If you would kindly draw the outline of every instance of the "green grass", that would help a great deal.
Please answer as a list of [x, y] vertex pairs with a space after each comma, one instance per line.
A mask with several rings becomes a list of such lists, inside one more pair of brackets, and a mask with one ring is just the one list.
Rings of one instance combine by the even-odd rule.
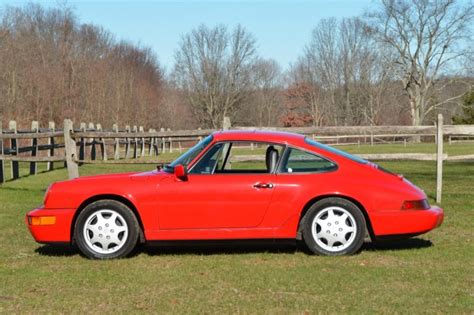
[[[362, 153], [366, 154], [387, 153], [436, 153], [436, 145], [433, 143], [426, 143], [410, 144], [410, 143], [405, 146], [402, 144], [380, 144], [372, 146], [366, 145], [361, 144], [360, 146], [355, 145], [341, 146], [337, 147], [341, 149], [350, 153], [355, 153], [353, 154]], [[463, 155], [474, 154], [474, 143], [454, 143], [450, 145], [444, 142], [444, 153], [446, 153], [450, 156]]]
[[[257, 245], [253, 244], [239, 245], [145, 247], [135, 256], [128, 259], [109, 261], [93, 261], [82, 258], [75, 249], [41, 245], [34, 242], [24, 223], [24, 212], [41, 204], [44, 192], [50, 182], [67, 178], [64, 169], [11, 181], [0, 186], [0, 313], [67, 313], [98, 312], [211, 313], [269, 313], [273, 314], [332, 313], [455, 313], [473, 314], [474, 310], [474, 248], [473, 244], [474, 200], [474, 163], [445, 163], [443, 206], [446, 214], [445, 223], [438, 229], [416, 238], [378, 247], [366, 244], [360, 254], [349, 257], [322, 257], [309, 255], [294, 245], [282, 244]], [[404, 175], [422, 188], [433, 198], [435, 189], [435, 162], [382, 162], [383, 166]], [[80, 168], [81, 175], [153, 169], [151, 165], [120, 165], [98, 166], [87, 165]]]

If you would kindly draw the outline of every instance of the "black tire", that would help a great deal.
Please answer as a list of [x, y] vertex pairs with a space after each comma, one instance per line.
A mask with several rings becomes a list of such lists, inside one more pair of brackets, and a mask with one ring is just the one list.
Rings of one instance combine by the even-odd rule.
[[[310, 252], [315, 254], [331, 256], [342, 255], [349, 255], [357, 253], [360, 249], [364, 241], [366, 234], [366, 224], [364, 216], [360, 209], [355, 204], [348, 200], [342, 198], [333, 197], [323, 199], [313, 204], [306, 213], [301, 222], [303, 239]], [[320, 220], [328, 220], [328, 216], [324, 217], [329, 210], [333, 208], [334, 219], [333, 226], [321, 227]], [[353, 232], [348, 232], [344, 231], [339, 233], [339, 238], [343, 237], [342, 242], [334, 241], [331, 235], [337, 236], [340, 230], [346, 229], [351, 229], [351, 223]], [[341, 224], [336, 218], [344, 214], [348, 215], [348, 219], [345, 220], [343, 226], [334, 224]], [[315, 225], [315, 233], [322, 233], [320, 237], [316, 241], [313, 231], [313, 221]], [[328, 233], [329, 237], [335, 243], [331, 246], [328, 240], [324, 238], [324, 233]], [[317, 225], [316, 220], [319, 222]]]
[[[136, 247], [139, 237], [140, 227], [134, 213], [124, 204], [114, 200], [100, 200], [90, 204], [83, 209], [77, 218], [74, 229], [74, 240], [81, 253], [87, 257], [93, 259], [105, 259], [124, 258], [131, 254]], [[91, 226], [99, 228], [103, 231], [105, 230], [104, 234], [100, 234], [100, 237], [115, 237], [120, 245], [111, 242], [105, 249], [101, 243], [93, 243], [94, 232], [83, 229], [89, 220], [92, 224], [95, 219], [97, 221]], [[97, 223], [98, 216], [107, 220], [111, 219], [114, 213], [118, 214], [116, 222], [117, 229], [124, 228], [127, 232], [123, 231], [118, 233], [112, 229], [108, 230], [109, 222], [105, 228], [105, 224]], [[105, 216], [109, 214], [112, 215], [108, 218]], [[85, 239], [89, 236], [89, 240]]]

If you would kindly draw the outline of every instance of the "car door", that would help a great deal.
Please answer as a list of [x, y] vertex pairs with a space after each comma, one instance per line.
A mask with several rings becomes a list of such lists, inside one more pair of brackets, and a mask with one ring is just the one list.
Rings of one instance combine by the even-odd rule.
[[[237, 164], [233, 163], [233, 169], [225, 169], [226, 165], [230, 165], [230, 151], [224, 156], [223, 151], [226, 144], [218, 143], [205, 154], [202, 159], [193, 166], [189, 173], [187, 181], [180, 181], [172, 176], [161, 182], [159, 187], [158, 210], [160, 229], [218, 229], [227, 228], [232, 229], [256, 227], [262, 222], [272, 198], [275, 178], [275, 174], [269, 172], [261, 167], [257, 169], [245, 169], [239, 170]], [[220, 173], [215, 168], [220, 163]], [[259, 165], [266, 162], [259, 159]], [[248, 167], [251, 163], [243, 167]]]
[[269, 210], [268, 219], [273, 218], [266, 223], [270, 226], [280, 226], [292, 216], [299, 216], [302, 209], [309, 200], [319, 195], [326, 193], [328, 186], [331, 192], [336, 183], [334, 173], [337, 169], [337, 164], [321, 155], [303, 149], [288, 147], [283, 155], [279, 168], [275, 182], [276, 189]]

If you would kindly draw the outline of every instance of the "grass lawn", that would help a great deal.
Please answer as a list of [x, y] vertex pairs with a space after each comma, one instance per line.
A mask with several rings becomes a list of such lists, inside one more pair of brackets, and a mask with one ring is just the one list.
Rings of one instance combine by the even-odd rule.
[[[109, 261], [93, 261], [83, 258], [72, 248], [40, 245], [34, 242], [24, 223], [24, 212], [41, 204], [44, 192], [49, 183], [67, 178], [66, 170], [62, 169], [5, 183], [0, 188], [0, 313], [68, 313], [97, 312], [222, 313], [359, 313], [474, 313], [474, 163], [445, 163], [443, 206], [446, 215], [444, 224], [438, 229], [416, 238], [376, 247], [367, 243], [360, 254], [348, 257], [322, 257], [308, 255], [296, 245], [282, 243], [199, 246], [145, 247], [135, 256], [128, 259]], [[381, 162], [383, 166], [405, 176], [425, 190], [433, 202], [435, 187], [435, 162]], [[87, 165], [80, 168], [81, 175], [152, 169], [153, 165]], [[465, 148], [452, 154], [472, 154]], [[372, 153], [371, 148], [362, 147], [358, 152]], [[354, 153], [356, 147], [347, 149]], [[432, 148], [419, 147], [424, 151]]]

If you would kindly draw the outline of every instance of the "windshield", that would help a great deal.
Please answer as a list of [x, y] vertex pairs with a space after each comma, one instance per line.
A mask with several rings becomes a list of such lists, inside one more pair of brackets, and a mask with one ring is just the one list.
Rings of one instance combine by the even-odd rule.
[[318, 142], [313, 140], [306, 137], [305, 142], [316, 147], [344, 157], [359, 163], [363, 164], [367, 164], [369, 162], [368, 161], [358, 157], [350, 154], [346, 152], [332, 147]]
[[195, 159], [212, 141], [214, 136], [210, 135], [209, 136], [205, 138], [175, 160], [171, 163], [167, 165], [165, 165], [164, 170], [168, 172], [172, 172], [175, 166], [180, 164], [186, 167], [187, 167], [189, 163]]

